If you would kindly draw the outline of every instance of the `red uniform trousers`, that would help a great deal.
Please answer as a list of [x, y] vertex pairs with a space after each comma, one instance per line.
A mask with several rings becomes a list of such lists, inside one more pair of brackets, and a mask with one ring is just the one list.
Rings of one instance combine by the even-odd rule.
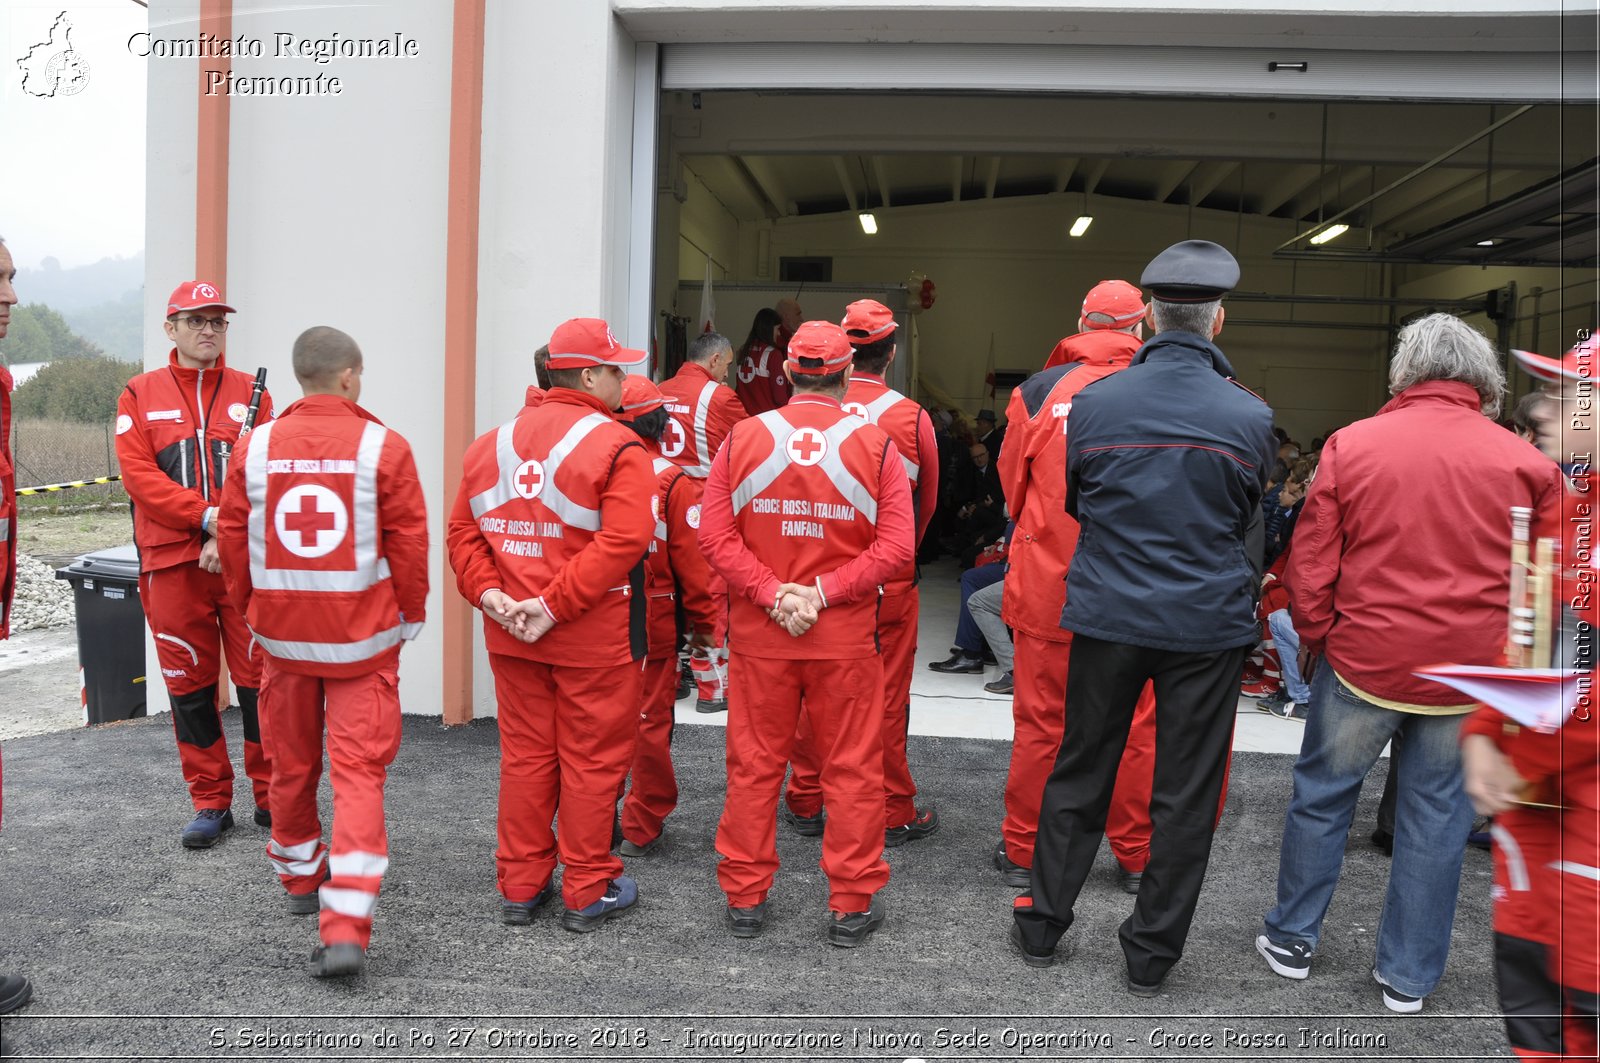
[[678, 790], [670, 749], [674, 726], [678, 662], [676, 656], [646, 660], [642, 688], [642, 703], [630, 774], [629, 790], [622, 807], [621, 826], [624, 837], [638, 846], [646, 845], [660, 835], [666, 818], [677, 806]]
[[550, 881], [559, 855], [563, 865], [562, 896], [567, 909], [582, 909], [602, 897], [608, 881], [623, 872], [623, 862], [609, 851], [618, 795], [633, 757], [643, 674], [642, 663], [603, 668], [567, 667], [491, 652], [490, 661], [496, 682], [501, 758], [496, 862], [499, 891], [507, 901], [530, 902]]
[[[1064, 732], [1065, 689], [1071, 643], [1043, 640], [1019, 630], [1014, 631], [1015, 662], [1014, 731], [1012, 755], [1005, 788], [1005, 816], [1001, 830], [1008, 859], [1027, 868], [1031, 864], [1044, 786], [1058, 756]], [[1152, 686], [1146, 683], [1137, 703], [1107, 814], [1106, 836], [1119, 863], [1128, 872], [1142, 872], [1148, 862], [1152, 826], [1149, 811], [1155, 754], [1155, 700]], [[1221, 801], [1226, 798], [1226, 780]]]
[[[267, 853], [288, 893], [303, 894], [320, 889], [320, 933], [324, 944], [355, 943], [366, 949], [370, 939], [373, 912], [388, 861], [384, 800], [387, 766], [394, 760], [402, 735], [397, 672], [391, 667], [348, 678], [324, 678], [286, 671], [269, 655], [263, 665], [262, 702], [262, 737], [273, 765], [271, 785], [273, 821]], [[324, 845], [316, 797], [322, 774], [324, 731], [333, 794], [334, 814], [331, 851]]]
[[766, 900], [779, 864], [776, 847], [776, 809], [793, 744], [803, 702], [811, 722], [814, 747], [821, 760], [820, 782], [829, 814], [824, 833], [820, 865], [830, 881], [829, 909], [847, 913], [867, 911], [871, 896], [888, 883], [889, 867], [883, 859], [882, 670], [880, 658], [801, 660], [760, 658], [741, 653], [730, 664], [730, 708], [727, 729], [727, 797], [715, 845], [722, 858], [717, 876], [731, 906], [750, 907]]
[[[917, 791], [908, 762], [909, 699], [914, 668], [918, 631], [919, 592], [914, 586], [902, 594], [884, 594], [880, 600], [878, 630], [884, 679], [883, 748], [885, 799], [885, 830], [910, 824], [917, 816], [915, 801]], [[816, 754], [813, 749], [809, 716], [803, 712], [791, 757], [792, 768], [785, 801], [795, 815], [809, 818], [818, 814], [824, 806]]]
[[231, 807], [234, 774], [220, 720], [218, 681], [222, 651], [238, 691], [243, 720], [245, 771], [252, 781], [256, 806], [268, 810], [271, 761], [261, 742], [257, 707], [262, 655], [244, 621], [227, 596], [222, 575], [209, 573], [192, 561], [140, 574], [141, 603], [154, 638], [170, 702], [182, 769], [195, 809]]
[[1560, 857], [1560, 822], [1553, 813], [1515, 807], [1496, 816], [1493, 827], [1493, 920], [1498, 991], [1510, 1045], [1518, 1058], [1549, 1058], [1561, 1054], [1563, 995], [1550, 973], [1552, 947], [1558, 938], [1559, 906], [1550, 902], [1559, 888], [1558, 875], [1550, 865]]
[[690, 656], [691, 673], [695, 681], [697, 698], [707, 701], [727, 700], [728, 694], [728, 667], [729, 651], [727, 646], [729, 601], [726, 581], [714, 568], [709, 573], [708, 586], [716, 620], [712, 635], [715, 649], [707, 651], [696, 649]]

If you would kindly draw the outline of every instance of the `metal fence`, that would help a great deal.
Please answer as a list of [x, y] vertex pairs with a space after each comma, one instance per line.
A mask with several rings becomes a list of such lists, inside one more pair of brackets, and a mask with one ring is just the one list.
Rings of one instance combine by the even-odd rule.
[[[118, 474], [120, 469], [116, 454], [113, 423], [99, 424], [19, 417], [13, 421], [12, 451], [16, 472], [16, 487], [21, 488]], [[49, 496], [52, 504], [66, 506], [89, 505], [124, 499], [124, 493], [119, 483], [79, 488]]]

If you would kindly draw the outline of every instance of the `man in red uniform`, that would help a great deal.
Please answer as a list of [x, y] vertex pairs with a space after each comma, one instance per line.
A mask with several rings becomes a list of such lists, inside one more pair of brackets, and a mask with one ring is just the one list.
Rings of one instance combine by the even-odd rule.
[[[245, 740], [245, 769], [253, 784], [257, 825], [270, 826], [268, 791], [271, 764], [260, 743], [257, 710], [260, 656], [243, 619], [227, 596], [214, 535], [217, 507], [230, 459], [252, 400], [252, 377], [226, 367], [223, 348], [231, 308], [216, 287], [200, 280], [181, 283], [169, 297], [165, 332], [174, 345], [166, 367], [133, 377], [120, 397], [115, 440], [124, 484], [131, 499], [135, 539], [141, 563], [140, 595], [169, 695], [182, 768], [197, 815], [181, 834], [184, 847], [209, 849], [232, 825], [233, 772], [219, 714], [219, 668], [223, 649], [239, 697]], [[262, 392], [257, 424], [273, 417], [270, 396]]]
[[[1588, 334], [1561, 360], [1515, 350], [1523, 368], [1549, 386], [1552, 400], [1536, 408], [1537, 444], [1572, 475], [1559, 513], [1536, 514], [1538, 536], [1560, 537], [1564, 549], [1553, 598], [1571, 610], [1558, 645], [1567, 648], [1554, 664], [1586, 670], [1578, 706], [1555, 735], [1522, 727], [1491, 707], [1480, 708], [1462, 724], [1463, 785], [1479, 814], [1494, 815], [1494, 919], [1496, 974], [1509, 1042], [1518, 1058], [1596, 1058], [1596, 1014], [1600, 1007], [1600, 972], [1594, 947], [1600, 931], [1600, 758], [1594, 709], [1595, 632], [1600, 624], [1600, 595], [1596, 595], [1595, 522], [1593, 463], [1595, 342]], [[1528, 801], [1564, 806], [1558, 809], [1529, 805]]]
[[654, 525], [649, 505], [657, 479], [638, 437], [611, 416], [621, 399], [624, 367], [645, 357], [618, 344], [604, 320], [575, 318], [556, 328], [546, 368], [551, 386], [540, 403], [470, 445], [448, 529], [449, 556], [461, 594], [482, 609], [498, 704], [501, 751], [497, 862], [502, 922], [523, 926], [551, 895], [559, 844], [566, 930], [590, 932], [637, 901], [638, 888], [609, 849], [616, 802], [634, 753], [646, 648], [644, 564]]
[[[686, 474], [703, 482], [712, 459], [733, 425], [749, 416], [740, 397], [725, 384], [735, 356], [727, 337], [710, 331], [691, 341], [687, 359], [676, 375], [659, 386], [670, 419], [660, 440], [660, 454], [681, 466]], [[708, 713], [726, 710], [726, 590], [714, 576], [711, 587], [718, 622], [712, 640], [701, 640], [689, 662], [698, 688], [697, 711]]]
[[878, 586], [912, 564], [915, 522], [908, 481], [898, 453], [884, 431], [841, 409], [853, 351], [843, 330], [829, 322], [802, 323], [790, 345], [785, 367], [798, 392], [788, 405], [737, 425], [713, 462], [706, 488], [700, 542], [711, 564], [729, 583], [732, 650], [727, 748], [728, 792], [717, 836], [718, 872], [733, 936], [750, 937], [760, 932], [776, 867], [776, 809], [802, 703], [809, 717], [829, 816], [820, 861], [830, 883], [828, 941], [854, 948], [882, 923], [885, 912], [877, 894], [889, 878], [883, 850], [882, 667], [877, 648]]
[[[363, 971], [377, 895], [388, 861], [384, 808], [385, 773], [402, 739], [397, 671], [401, 643], [421, 633], [428, 586], [428, 531], [424, 499], [408, 442], [358, 405], [364, 360], [353, 339], [335, 328], [317, 327], [302, 333], [293, 346], [293, 368], [305, 396], [251, 435], [235, 458], [221, 508], [218, 536], [230, 597], [264, 651], [261, 718], [264, 744], [273, 765], [271, 792], [274, 817], [268, 854], [288, 894], [287, 907], [294, 915], [320, 911], [321, 945], [312, 956], [312, 973], [319, 977], [355, 975]], [[332, 847], [324, 846], [317, 804], [325, 734], [334, 798]]]
[[659, 447], [661, 455], [680, 465], [689, 476], [703, 480], [709, 472], [710, 463], [732, 426], [749, 415], [736, 394], [726, 383], [734, 357], [730, 341], [719, 333], [711, 332], [696, 337], [689, 346], [687, 358], [675, 376], [661, 383], [660, 390], [670, 422], [665, 429]]
[[[1012, 887], [1028, 888], [1041, 799], [1063, 739], [1067, 667], [1073, 633], [1061, 627], [1068, 569], [1079, 532], [1078, 523], [1066, 513], [1066, 434], [1073, 397], [1086, 386], [1128, 366], [1142, 343], [1144, 307], [1140, 290], [1123, 280], [1100, 281], [1084, 298], [1078, 333], [1060, 341], [1042, 370], [1012, 392], [1006, 415], [1011, 446], [1002, 449], [998, 464], [1003, 491], [1016, 524], [1010, 543], [1001, 617], [1012, 630], [1015, 649], [1012, 754], [1007, 778], [1002, 836], [992, 859]], [[1147, 683], [1138, 701], [1107, 818], [1106, 831], [1117, 860], [1122, 888], [1136, 894], [1148, 859], [1150, 793], [1154, 748], [1154, 694]]]
[[[897, 324], [891, 310], [873, 299], [851, 302], [841, 323], [853, 347], [853, 365], [843, 409], [881, 428], [897, 447], [912, 490], [918, 543], [926, 531], [938, 499], [938, 452], [930, 416], [919, 405], [888, 386], [883, 376], [895, 357]], [[914, 560], [884, 583], [878, 625], [884, 676], [884, 713], [885, 845], [895, 847], [933, 834], [940, 822], [932, 805], [920, 810], [915, 805], [917, 790], [909, 767], [906, 748], [909, 720], [909, 702], [918, 630], [919, 601]], [[804, 835], [822, 834], [825, 816], [816, 755], [810, 738], [809, 717], [803, 717], [791, 757], [793, 768], [787, 789], [785, 817]]]
[[650, 504], [656, 522], [646, 561], [646, 591], [648, 599], [648, 649], [644, 674], [642, 707], [631, 770], [631, 785], [621, 811], [621, 856], [641, 857], [657, 849], [663, 840], [664, 821], [677, 805], [678, 790], [670, 752], [678, 671], [677, 644], [677, 614], [681, 605], [694, 647], [701, 650], [712, 643], [718, 623], [709, 589], [709, 569], [696, 541], [701, 520], [701, 483], [661, 454], [659, 446], [669, 421], [661, 391], [647, 378], [631, 374], [624, 382], [619, 418], [641, 438], [658, 480]]
[[[10, 631], [10, 615], [16, 584], [16, 538], [15, 475], [10, 453], [11, 423], [10, 395], [13, 389], [13, 380], [7, 368], [0, 363], [0, 640], [8, 639]], [[0, 340], [8, 331], [11, 308], [18, 302], [13, 283], [16, 273], [12, 257], [4, 242], [0, 238]], [[0, 1014], [7, 1014], [23, 1007], [31, 999], [31, 982], [21, 975], [0, 975]], [[0, 790], [0, 808], [3, 808], [3, 790]], [[7, 1054], [5, 1047], [0, 1045], [0, 1055]]]

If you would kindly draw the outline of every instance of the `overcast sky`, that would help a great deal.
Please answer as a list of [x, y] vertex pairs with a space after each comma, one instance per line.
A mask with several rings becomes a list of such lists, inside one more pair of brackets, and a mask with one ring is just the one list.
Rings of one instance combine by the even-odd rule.
[[[147, 28], [147, 10], [130, 0], [37, 3], [33, 0], [0, 1], [0, 232], [21, 268], [33, 268], [52, 255], [65, 267], [87, 264], [109, 256], [129, 256], [144, 249], [146, 60], [132, 55], [127, 46], [128, 37]], [[48, 40], [52, 25], [64, 9], [71, 24], [71, 45], [88, 66], [89, 78], [84, 90], [73, 95], [42, 98], [22, 92], [23, 70], [16, 64], [33, 45]]]

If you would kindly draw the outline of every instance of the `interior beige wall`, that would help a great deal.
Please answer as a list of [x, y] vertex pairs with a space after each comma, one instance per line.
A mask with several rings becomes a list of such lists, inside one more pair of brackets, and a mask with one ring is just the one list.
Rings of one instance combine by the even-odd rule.
[[[760, 230], [768, 230], [768, 276], [775, 277], [780, 256], [831, 255], [835, 282], [900, 282], [917, 269], [938, 285], [938, 303], [919, 318], [922, 378], [971, 411], [990, 404], [1004, 406], [1005, 392], [990, 399], [983, 382], [989, 367], [1036, 370], [1059, 338], [1075, 330], [1083, 293], [1099, 280], [1116, 276], [1136, 281], [1151, 256], [1172, 242], [1194, 236], [1242, 248], [1240, 292], [1371, 296], [1383, 294], [1384, 279], [1379, 265], [1324, 265], [1270, 259], [1270, 250], [1293, 234], [1287, 223], [1177, 206], [1159, 206], [1095, 197], [1089, 202], [1095, 221], [1084, 238], [1070, 239], [1066, 230], [1084, 204], [1077, 193], [878, 210], [879, 234], [867, 238], [853, 215], [799, 217], [740, 225], [692, 177], [684, 206], [679, 276], [696, 281], [704, 274], [704, 257], [686, 243], [690, 239], [739, 271], [723, 280], [754, 281]], [[1289, 432], [1304, 440], [1376, 409], [1385, 398], [1382, 382], [1387, 333], [1289, 325], [1256, 325], [1253, 320], [1384, 324], [1390, 311], [1382, 307], [1319, 306], [1237, 301], [1227, 311], [1238, 323], [1226, 327], [1219, 341], [1245, 384], [1272, 401]]]

